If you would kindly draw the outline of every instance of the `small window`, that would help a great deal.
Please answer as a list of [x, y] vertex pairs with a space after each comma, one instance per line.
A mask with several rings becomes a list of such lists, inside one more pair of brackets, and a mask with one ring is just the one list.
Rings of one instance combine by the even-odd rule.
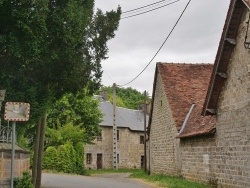
[[144, 144], [144, 136], [141, 135], [140, 138], [140, 144]]
[[86, 156], [86, 162], [87, 164], [91, 164], [92, 160], [92, 154], [91, 153], [87, 153]]
[[102, 132], [100, 132], [97, 136], [97, 141], [102, 141]]
[[117, 154], [117, 164], [119, 164], [119, 154]]
[[119, 143], [119, 136], [120, 138], [119, 134], [119, 130], [117, 130], [117, 140]]

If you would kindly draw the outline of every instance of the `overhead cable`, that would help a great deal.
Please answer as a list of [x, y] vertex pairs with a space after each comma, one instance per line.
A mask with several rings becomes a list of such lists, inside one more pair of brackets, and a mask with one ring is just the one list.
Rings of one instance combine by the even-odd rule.
[[[137, 11], [144, 8], [149, 7], [153, 5], [155, 5], [163, 2], [167, 0], [162, 0], [160, 1], [146, 5], [138, 8], [133, 9], [128, 11], [122, 12], [122, 14], [125, 14], [133, 12], [133, 11]], [[166, 2], [170, 1], [172, 0], [169, 0]]]
[[120, 86], [124, 86], [127, 85], [131, 83], [139, 77], [146, 69], [152, 62], [157, 55], [160, 51], [164, 45], [171, 35], [178, 23], [181, 18], [186, 10], [191, 1], [192, 0], [189, 0], [181, 14], [178, 19], [174, 25], [172, 29], [162, 44], [153, 57], [145, 67], [137, 76], [127, 83]]
[[143, 14], [156, 10], [170, 5], [175, 3], [181, 0], [177, 0], [175, 1], [174, 1], [170, 3], [163, 5], [159, 7], [148, 10], [140, 13], [134, 14], [130, 16], [123, 17], [120, 19], [125, 19], [137, 16]]

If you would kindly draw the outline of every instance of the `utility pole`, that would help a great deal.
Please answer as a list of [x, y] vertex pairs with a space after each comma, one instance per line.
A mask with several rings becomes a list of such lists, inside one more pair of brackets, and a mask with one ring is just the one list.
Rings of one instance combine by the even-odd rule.
[[147, 124], [146, 117], [147, 110], [146, 97], [146, 91], [145, 89], [144, 96], [144, 169], [146, 173], [147, 169], [147, 159], [146, 144], [146, 122]]
[[117, 132], [116, 117], [116, 85], [114, 82], [113, 87], [113, 169], [118, 169], [117, 158]]

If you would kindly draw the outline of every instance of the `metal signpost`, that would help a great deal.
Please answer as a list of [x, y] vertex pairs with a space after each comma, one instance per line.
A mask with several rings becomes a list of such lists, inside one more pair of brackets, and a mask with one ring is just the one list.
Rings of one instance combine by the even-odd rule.
[[5, 110], [4, 119], [8, 121], [12, 121], [12, 146], [11, 165], [11, 178], [10, 176], [11, 182], [11, 188], [13, 188], [14, 184], [14, 165], [15, 153], [15, 149], [16, 125], [16, 121], [28, 121], [29, 117], [30, 110], [30, 106], [29, 103], [11, 102], [7, 102], [5, 106]]

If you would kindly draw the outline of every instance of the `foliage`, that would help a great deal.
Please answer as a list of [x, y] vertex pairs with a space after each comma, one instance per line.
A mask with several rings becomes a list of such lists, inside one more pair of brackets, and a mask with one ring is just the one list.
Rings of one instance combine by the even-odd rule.
[[18, 1], [0, 0], [0, 62], [0, 89], [7, 89], [6, 101], [18, 101], [27, 102], [31, 104], [30, 126], [24, 127], [34, 132], [34, 126], [52, 102], [58, 99], [66, 92], [76, 92], [85, 86], [89, 88], [89, 95], [100, 86], [102, 72], [100, 63], [102, 59], [105, 59], [108, 51], [106, 42], [114, 37], [114, 32], [118, 27], [121, 11], [119, 7], [116, 11], [102, 13], [99, 9], [94, 16], [94, 0], [75, 0], [77, 1], [56, 0]]
[[14, 181], [14, 188], [34, 188], [33, 183], [32, 185], [32, 180], [30, 174], [28, 172], [24, 172], [22, 177], [20, 178], [15, 178]]
[[75, 126], [71, 123], [67, 123], [63, 126], [61, 126], [56, 130], [51, 128], [47, 128], [46, 137], [46, 142], [45, 147], [53, 146], [57, 147], [64, 144], [66, 142], [70, 142], [74, 145], [75, 145], [80, 142], [83, 143], [83, 138], [84, 132], [82, 128], [78, 125], [79, 126]]
[[47, 148], [44, 154], [43, 167], [44, 169], [49, 170], [60, 172], [69, 173], [84, 174], [85, 170], [83, 166], [83, 144], [79, 142], [75, 146], [70, 142], [66, 142], [66, 143], [57, 147], [53, 147], [51, 146]]
[[43, 162], [43, 168], [46, 169], [53, 170], [57, 170], [58, 162], [57, 163], [58, 157], [58, 152], [56, 148], [52, 146], [51, 146], [47, 147], [47, 148], [44, 153]]
[[[138, 109], [138, 107], [139, 105], [144, 103], [144, 93], [141, 93], [135, 89], [131, 88], [132, 87], [125, 88], [121, 88], [117, 87], [116, 90], [116, 96], [117, 94], [116, 100], [117, 106], [123, 107], [131, 109]], [[113, 87], [107, 86], [109, 87], [102, 87], [101, 90], [107, 92], [108, 94], [109, 101], [113, 102]], [[151, 100], [147, 92], [146, 98], [146, 102], [149, 103], [150, 103]]]
[[68, 173], [74, 173], [76, 170], [76, 152], [72, 144], [73, 143], [67, 143], [58, 147], [58, 171]]
[[[98, 101], [92, 97], [88, 96], [86, 90], [82, 90], [75, 94], [66, 94], [59, 100], [53, 106], [49, 112], [48, 121], [48, 126], [59, 131], [61, 135], [64, 134], [64, 138], [63, 141], [68, 140], [68, 138], [75, 139], [79, 138], [83, 139], [82, 141], [86, 143], [90, 143], [96, 136], [100, 132], [99, 125], [100, 121], [101, 123], [102, 114], [98, 107]], [[77, 127], [75, 133], [72, 129], [73, 129], [72, 125], [73, 126]], [[72, 135], [66, 135], [74, 132], [74, 138]], [[60, 139], [60, 135], [56, 136], [54, 137]], [[72, 124], [71, 126], [67, 124], [70, 122]], [[59, 134], [57, 131], [53, 134]], [[74, 141], [75, 143], [79, 141]], [[63, 126], [67, 125], [66, 127]], [[79, 130], [82, 129], [83, 131]], [[50, 129], [47, 130], [50, 131]]]
[[[31, 103], [31, 112], [29, 124], [26, 128], [32, 135], [36, 135], [35, 149], [36, 153], [34, 157], [35, 162], [33, 166], [41, 176], [40, 168], [43, 151], [43, 142], [44, 136], [43, 131], [46, 126], [46, 112], [52, 104], [66, 93], [75, 93], [83, 87], [89, 87], [88, 94], [90, 95], [99, 88], [102, 74], [101, 67], [101, 60], [105, 59], [108, 51], [106, 42], [114, 37], [114, 33], [118, 27], [121, 11], [120, 6], [114, 11], [103, 13], [99, 10], [94, 15], [94, 0], [76, 0], [72, 1], [64, 0], [38, 0], [34, 1], [26, 0], [0, 0], [0, 84], [0, 89], [7, 89], [6, 101], [18, 101]], [[86, 124], [85, 131], [89, 133], [95, 131], [91, 125], [89, 130]], [[39, 188], [40, 176], [36, 182]], [[36, 169], [35, 163], [39, 163]], [[39, 122], [42, 118], [42, 123]]]
[[71, 123], [66, 123], [65, 125], [61, 126], [57, 129], [49, 128], [46, 133], [46, 149], [44, 155], [43, 168], [49, 170], [62, 172], [69, 173], [84, 174], [85, 170], [83, 164], [83, 145], [84, 141], [83, 136], [83, 129], [79, 125], [75, 126]]

